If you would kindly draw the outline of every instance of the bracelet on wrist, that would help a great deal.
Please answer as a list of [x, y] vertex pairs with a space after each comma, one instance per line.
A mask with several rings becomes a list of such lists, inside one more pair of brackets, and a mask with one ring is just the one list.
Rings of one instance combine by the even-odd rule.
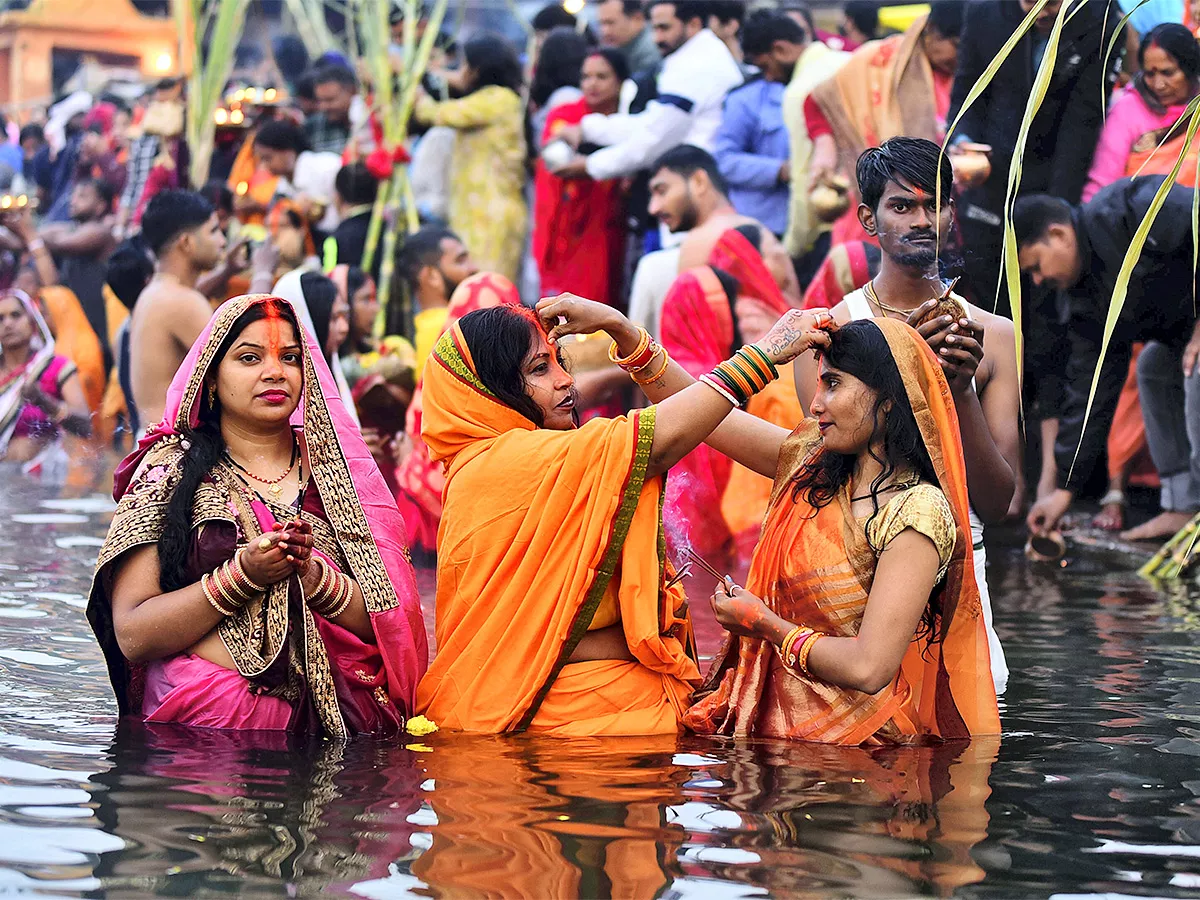
[[652, 367], [649, 363], [641, 369], [630, 372], [633, 381], [640, 386], [649, 386], [655, 384], [664, 377], [670, 365], [670, 357], [668, 352], [665, 348], [651, 342], [657, 352], [661, 352], [662, 357], [662, 361], [660, 365], [654, 373], [646, 377], [642, 377], [644, 371]]
[[646, 367], [652, 361], [657, 345], [652, 339], [646, 329], [638, 327], [639, 341], [634, 351], [629, 356], [621, 357], [615, 339], [611, 344], [609, 350], [609, 360], [627, 372], [636, 371]]

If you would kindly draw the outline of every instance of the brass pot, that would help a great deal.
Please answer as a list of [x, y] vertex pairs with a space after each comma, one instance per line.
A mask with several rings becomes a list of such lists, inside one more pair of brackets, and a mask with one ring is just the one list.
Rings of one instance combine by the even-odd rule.
[[983, 184], [991, 174], [991, 164], [989, 156], [992, 150], [990, 145], [966, 142], [957, 146], [959, 151], [951, 156], [951, 162], [956, 180], [971, 185]]
[[810, 192], [809, 199], [814, 215], [823, 223], [832, 223], [842, 216], [850, 207], [848, 182], [843, 177], [835, 176], [815, 186]]

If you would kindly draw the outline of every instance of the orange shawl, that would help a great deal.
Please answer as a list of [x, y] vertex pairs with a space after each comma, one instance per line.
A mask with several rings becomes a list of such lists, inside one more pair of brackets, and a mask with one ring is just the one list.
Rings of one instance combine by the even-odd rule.
[[[493, 397], [479, 380], [459, 323], [438, 341], [425, 372], [423, 436], [431, 458], [447, 466], [444, 506], [437, 544], [437, 657], [418, 688], [418, 709], [445, 728], [494, 733], [532, 728], [560, 734], [632, 733], [659, 730], [667, 718], [673, 731], [699, 673], [692, 657], [691, 624], [682, 589], [663, 590], [671, 568], [665, 563], [660, 507], [663, 478], [645, 479], [657, 411], [652, 407], [618, 419], [593, 419], [580, 429], [562, 432], [541, 429]], [[610, 661], [566, 665], [614, 577], [625, 639], [637, 663]], [[649, 680], [658, 692], [655, 710], [621, 696], [623, 682], [642, 695]], [[590, 686], [605, 691], [619, 706], [587, 697]], [[569, 689], [575, 702], [562, 702]]]
[[[947, 383], [929, 346], [908, 326], [890, 319], [871, 319], [888, 341], [938, 478], [958, 524], [958, 539], [945, 579], [936, 590], [941, 601], [940, 640], [914, 639], [891, 686], [872, 696], [785, 671], [771, 645], [756, 639], [730, 638], [716, 658], [698, 702], [685, 716], [685, 725], [700, 733], [779, 737], [849, 745], [909, 742], [920, 737], [960, 738], [978, 734], [999, 734], [1000, 727], [980, 600], [973, 571], [965, 471], [956, 412]], [[839, 636], [855, 636], [867, 604], [877, 561], [850, 509], [850, 489], [844, 487], [835, 501], [815, 511], [805, 502], [793, 500], [792, 477], [820, 447], [815, 421], [804, 422], [783, 445], [771, 503], [749, 575], [748, 588], [784, 618]]]
[[876, 146], [892, 136], [903, 135], [939, 140], [932, 70], [919, 42], [928, 16], [921, 16], [902, 34], [871, 42], [860, 47], [834, 76], [816, 87], [811, 93], [832, 126], [840, 154], [851, 166], [865, 148]]
[[93, 330], [77, 297], [70, 289], [60, 285], [52, 285], [41, 288], [39, 295], [55, 337], [56, 352], [75, 363], [90, 412], [96, 413], [100, 411], [106, 390], [107, 380], [102, 346], [99, 339]]

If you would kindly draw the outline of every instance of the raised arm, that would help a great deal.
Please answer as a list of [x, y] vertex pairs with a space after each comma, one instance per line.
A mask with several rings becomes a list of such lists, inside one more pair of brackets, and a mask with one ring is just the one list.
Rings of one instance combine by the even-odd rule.
[[[643, 370], [643, 378], [662, 375], [641, 386], [657, 408], [655, 436], [651, 449], [650, 475], [662, 474], [703, 441], [763, 475], [774, 477], [780, 447], [787, 431], [740, 412], [726, 428], [734, 404], [710, 385], [695, 381], [682, 367], [666, 358], [660, 347]], [[552, 340], [568, 334], [585, 334], [603, 330], [614, 340], [618, 356], [627, 357], [638, 351], [643, 332], [610, 307], [566, 294], [542, 301], [537, 308]], [[818, 315], [791, 311], [755, 346], [776, 365], [788, 362], [806, 350], [827, 345], [829, 334], [818, 327]]]

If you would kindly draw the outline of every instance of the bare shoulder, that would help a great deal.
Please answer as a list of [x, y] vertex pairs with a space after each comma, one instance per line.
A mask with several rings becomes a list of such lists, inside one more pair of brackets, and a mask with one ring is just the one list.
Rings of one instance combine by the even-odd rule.
[[844, 325], [850, 322], [851, 318], [848, 305], [844, 299], [834, 306], [830, 311], [836, 323], [840, 325]]

